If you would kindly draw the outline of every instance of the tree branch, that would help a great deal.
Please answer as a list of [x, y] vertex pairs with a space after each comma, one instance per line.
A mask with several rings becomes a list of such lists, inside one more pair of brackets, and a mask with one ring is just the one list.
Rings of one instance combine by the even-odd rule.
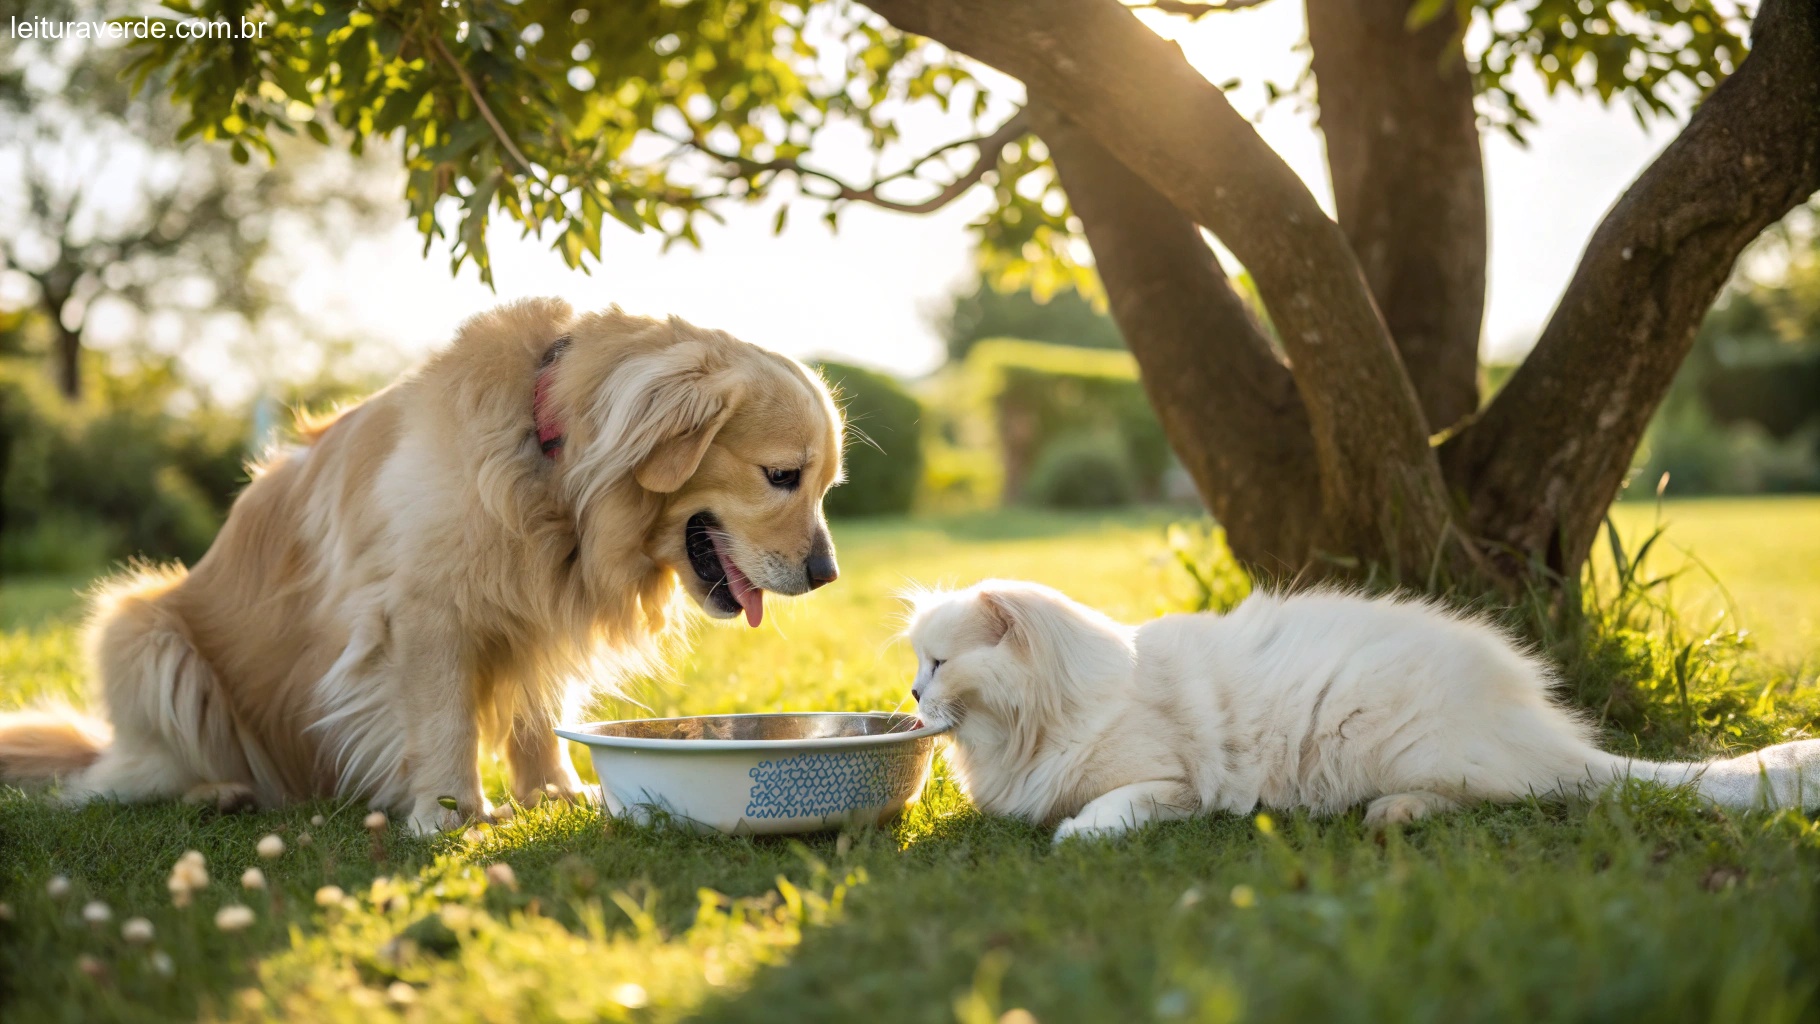
[[1139, 363], [1143, 385], [1176, 452], [1215, 517], [1225, 527], [1232, 550], [1246, 565], [1271, 573], [1293, 573], [1307, 562], [1319, 523], [1319, 483], [1307, 418], [1288, 368], [1278, 360], [1245, 305], [1230, 286], [1196, 225], [1064, 116], [1032, 100], [1032, 125], [1048, 148], [1073, 210], [1081, 219], [1122, 336]]
[[1067, 116], [1185, 214], [1217, 235], [1251, 272], [1290, 357], [1317, 453], [1328, 534], [1323, 541], [1336, 549], [1399, 565], [1423, 564], [1447, 535], [1451, 513], [1420, 406], [1344, 236], [1296, 176], [1227, 102], [1220, 90], [1189, 66], [1178, 48], [1158, 37], [1115, 0], [1055, 0], [1042, 4], [983, 4], [967, 0], [871, 0], [870, 5], [900, 29], [921, 34], [1012, 75]]
[[1684, 130], [1638, 178], [1598, 227], [1537, 346], [1481, 418], [1453, 438], [1443, 449], [1451, 483], [1469, 496], [1474, 530], [1521, 553], [1541, 554], [1558, 570], [1576, 571], [1588, 552], [1607, 507], [1625, 478], [1636, 446], [1692, 343], [1696, 330], [1746, 244], [1820, 188], [1820, 5], [1812, 0], [1764, 0], [1753, 27], [1753, 48], [1736, 72], [1705, 100]]
[[[1025, 113], [1021, 108], [996, 130], [988, 134], [948, 143], [923, 155], [903, 169], [862, 187], [852, 185], [832, 174], [805, 166], [793, 158], [760, 161], [713, 149], [700, 134], [692, 140], [676, 140], [749, 173], [789, 172], [804, 178], [823, 181], [836, 186], [836, 193], [818, 198], [860, 201], [893, 211], [914, 214], [930, 213], [940, 209], [969, 189], [995, 167], [1002, 148], [1030, 131]], [[979, 154], [973, 166], [947, 184], [934, 196], [921, 202], [907, 203], [888, 199], [879, 194], [879, 189], [890, 182], [913, 176], [924, 165], [956, 149], [970, 145], [979, 147]]]
[[457, 76], [476, 105], [478, 111], [502, 146], [519, 166], [526, 176], [541, 183], [540, 177], [500, 123], [478, 86], [462, 64], [452, 55], [437, 30], [437, 22], [432, 18], [428, 26], [428, 35], [441, 58]]
[[1152, 0], [1152, 2], [1132, 3], [1127, 5], [1131, 10], [1154, 9], [1170, 15], [1182, 16], [1191, 21], [1196, 21], [1212, 13], [1235, 11], [1261, 6], [1271, 0], [1228, 0], [1224, 3], [1206, 2], [1199, 0]]
[[1339, 221], [1362, 268], [1434, 433], [1478, 411], [1477, 360], [1485, 297], [1487, 250], [1485, 188], [1473, 86], [1453, 5], [1444, 5], [1436, 17], [1413, 31], [1407, 26], [1410, 0], [1307, 0], [1306, 9], [1320, 114]]

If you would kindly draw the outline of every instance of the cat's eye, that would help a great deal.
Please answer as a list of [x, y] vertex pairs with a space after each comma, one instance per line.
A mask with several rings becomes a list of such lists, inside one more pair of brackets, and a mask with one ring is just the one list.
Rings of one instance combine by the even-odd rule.
[[940, 668], [944, 663], [944, 659], [931, 659], [931, 672], [932, 674]]
[[795, 490], [801, 482], [801, 469], [770, 468], [766, 467], [763, 471], [768, 482], [775, 487], [788, 490]]

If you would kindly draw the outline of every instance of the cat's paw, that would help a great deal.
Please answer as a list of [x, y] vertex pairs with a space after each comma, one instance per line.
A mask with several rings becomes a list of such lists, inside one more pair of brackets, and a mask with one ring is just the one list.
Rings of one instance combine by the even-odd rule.
[[1371, 802], [1367, 807], [1364, 817], [1364, 824], [1370, 828], [1382, 828], [1393, 825], [1409, 824], [1432, 814], [1452, 809], [1458, 806], [1456, 802], [1439, 794], [1427, 792], [1408, 792], [1383, 796]]
[[1093, 820], [1089, 815], [1082, 815], [1062, 821], [1052, 840], [1052, 845], [1058, 846], [1072, 839], [1078, 839], [1084, 841], [1100, 841], [1110, 839], [1123, 833], [1126, 829], [1124, 822], [1106, 823]]

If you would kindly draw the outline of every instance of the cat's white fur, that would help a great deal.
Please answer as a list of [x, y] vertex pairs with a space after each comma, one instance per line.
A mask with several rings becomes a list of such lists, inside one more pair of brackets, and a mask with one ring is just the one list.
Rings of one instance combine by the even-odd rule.
[[1172, 615], [1132, 628], [1037, 584], [993, 580], [964, 590], [916, 595], [908, 632], [919, 661], [913, 691], [925, 722], [955, 727], [949, 760], [966, 794], [986, 812], [1060, 825], [1056, 841], [1083, 834], [1115, 834], [1148, 822], [1219, 810], [1246, 813], [1259, 806], [1333, 814], [1365, 802], [1367, 825], [1406, 822], [1465, 803], [1579, 796], [1626, 777], [1696, 787], [1703, 798], [1728, 807], [1820, 807], [1820, 739], [1785, 743], [1731, 759], [1699, 763], [1650, 763], [1608, 754], [1592, 744], [1590, 727], [1551, 698], [1552, 673], [1494, 627], [1420, 601], [1336, 593], [1255, 594], [1229, 614]]

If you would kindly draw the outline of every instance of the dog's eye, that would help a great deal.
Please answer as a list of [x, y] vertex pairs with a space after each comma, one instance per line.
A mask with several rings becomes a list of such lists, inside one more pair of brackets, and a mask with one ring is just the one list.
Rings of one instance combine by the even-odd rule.
[[799, 485], [801, 477], [801, 469], [764, 468], [764, 472], [767, 480], [772, 486], [793, 491]]

